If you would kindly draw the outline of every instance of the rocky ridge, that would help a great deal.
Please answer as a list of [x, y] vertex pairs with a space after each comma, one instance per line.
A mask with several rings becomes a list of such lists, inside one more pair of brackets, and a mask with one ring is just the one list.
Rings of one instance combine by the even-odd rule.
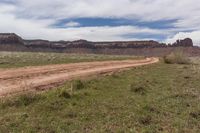
[[147, 55], [157, 56], [164, 55], [175, 49], [180, 48], [184, 48], [186, 52], [187, 51], [192, 51], [191, 53], [199, 54], [200, 56], [200, 48], [196, 47], [193, 46], [193, 44], [192, 39], [188, 38], [181, 40], [177, 40], [175, 43], [171, 44], [166, 44], [151, 40], [147, 41], [124, 41], [102, 42], [93, 42], [85, 40], [67, 41], [59, 41], [37, 40], [25, 40], [23, 39], [19, 36], [13, 33], [0, 33], [0, 51], [20, 51], [41, 52], [56, 52], [77, 53], [88, 53], [103, 54], [125, 54], [142, 55], [149, 56]]

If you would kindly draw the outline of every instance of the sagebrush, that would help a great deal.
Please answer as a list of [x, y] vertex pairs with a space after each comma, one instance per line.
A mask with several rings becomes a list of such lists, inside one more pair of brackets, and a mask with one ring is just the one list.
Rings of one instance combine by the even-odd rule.
[[175, 51], [177, 52], [172, 52], [172, 53], [166, 56], [164, 56], [164, 62], [168, 64], [190, 64], [191, 62], [188, 55], [186, 54], [182, 51]]

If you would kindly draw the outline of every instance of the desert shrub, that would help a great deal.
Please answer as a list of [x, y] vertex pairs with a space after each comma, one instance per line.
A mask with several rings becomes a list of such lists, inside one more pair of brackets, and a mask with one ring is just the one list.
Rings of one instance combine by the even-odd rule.
[[191, 117], [196, 119], [200, 118], [200, 111], [198, 112], [191, 112], [190, 115]]
[[67, 112], [66, 116], [67, 118], [71, 118], [72, 119], [77, 117], [77, 113], [73, 111], [68, 111], [70, 112]]
[[130, 90], [131, 91], [135, 93], [137, 93], [143, 95], [146, 93], [146, 90], [144, 85], [142, 84], [132, 84], [129, 86]]
[[139, 123], [146, 126], [151, 124], [153, 121], [152, 122], [152, 117], [149, 115], [145, 116], [139, 117], [138, 122], [139, 120]]
[[41, 95], [28, 93], [27, 94], [23, 94], [17, 97], [6, 99], [2, 101], [1, 102], [0, 107], [3, 108], [16, 106], [15, 107], [23, 106], [27, 106], [37, 101], [38, 101], [43, 98]]
[[67, 99], [72, 97], [71, 96], [68, 91], [67, 93], [67, 90], [63, 89], [62, 89], [59, 93], [59, 97], [63, 97]]
[[175, 51], [177, 52], [173, 52], [170, 54], [163, 57], [165, 58], [163, 58], [165, 63], [170, 64], [190, 64], [190, 60], [186, 54], [184, 52], [180, 51]]
[[42, 97], [40, 95], [28, 93], [29, 94], [24, 94], [19, 96], [16, 102], [20, 104], [18, 105], [22, 105], [27, 106], [36, 101], [40, 100]]
[[84, 83], [80, 80], [75, 80], [72, 84], [72, 88], [75, 90], [79, 90], [84, 88]]
[[7, 107], [11, 107], [12, 105], [12, 101], [10, 100], [5, 99], [7, 100], [1, 100], [0, 105], [0, 109], [3, 109]]

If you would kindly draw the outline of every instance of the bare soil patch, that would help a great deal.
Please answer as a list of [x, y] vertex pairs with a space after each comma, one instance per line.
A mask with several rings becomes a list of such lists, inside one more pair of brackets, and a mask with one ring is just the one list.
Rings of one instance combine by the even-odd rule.
[[7, 95], [19, 93], [25, 91], [36, 90], [40, 90], [40, 88], [49, 88], [55, 85], [71, 79], [82, 77], [99, 74], [103, 74], [116, 71], [125, 69], [138, 66], [146, 65], [158, 62], [160, 60], [157, 58], [145, 58], [147, 59], [138, 60], [134, 60], [112, 61], [102, 61], [94, 62], [74, 63], [70, 64], [52, 65], [34, 67], [30, 67], [13, 69], [0, 69], [0, 96], [7, 96]]

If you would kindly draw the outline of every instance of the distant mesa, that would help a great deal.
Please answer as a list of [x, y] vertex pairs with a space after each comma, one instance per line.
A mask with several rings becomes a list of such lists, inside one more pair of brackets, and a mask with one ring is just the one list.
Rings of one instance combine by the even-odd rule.
[[58, 50], [58, 49], [62, 51], [66, 49], [77, 48], [96, 49], [118, 49], [127, 48], [125, 49], [134, 48], [152, 48], [171, 47], [192, 47], [193, 45], [192, 39], [188, 38], [182, 40], [178, 40], [174, 43], [171, 45], [167, 45], [163, 43], [160, 43], [156, 41], [151, 40], [147, 41], [122, 41], [102, 42], [91, 42], [86, 40], [66, 41], [57, 41], [39, 40], [25, 40], [23, 39], [19, 36], [14, 33], [0, 33], [0, 44], [10, 46], [9, 44], [12, 44], [12, 46], [16, 44], [16, 48], [20, 43], [21, 47], [34, 49], [36, 48], [41, 50], [46, 48], [54, 50]]
[[181, 40], [177, 40], [174, 44], [173, 42], [173, 46], [178, 46], [191, 47], [193, 46], [193, 42], [192, 39], [188, 38]]
[[0, 33], [0, 44], [24, 44], [23, 39], [14, 33]]

